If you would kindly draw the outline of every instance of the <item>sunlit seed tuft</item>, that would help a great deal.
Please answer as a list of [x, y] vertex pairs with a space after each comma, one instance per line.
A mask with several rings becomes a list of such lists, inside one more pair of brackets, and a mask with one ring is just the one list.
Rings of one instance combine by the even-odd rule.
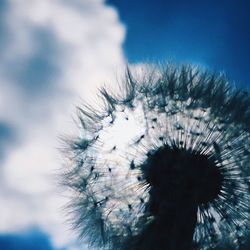
[[64, 184], [73, 189], [73, 197], [69, 207], [73, 215], [72, 219], [74, 226], [79, 232], [80, 237], [86, 237], [92, 246], [107, 249], [156, 249], [181, 250], [196, 249], [200, 250], [219, 249], [242, 249], [249, 241], [250, 201], [249, 155], [250, 145], [250, 94], [245, 91], [235, 90], [222, 75], [211, 74], [190, 66], [175, 68], [172, 64], [164, 68], [148, 68], [144, 75], [137, 76], [128, 69], [119, 94], [110, 94], [106, 87], [101, 90], [104, 102], [104, 108], [96, 111], [88, 105], [83, 106], [78, 113], [83, 135], [70, 143], [70, 151], [66, 153], [70, 163], [64, 174]]

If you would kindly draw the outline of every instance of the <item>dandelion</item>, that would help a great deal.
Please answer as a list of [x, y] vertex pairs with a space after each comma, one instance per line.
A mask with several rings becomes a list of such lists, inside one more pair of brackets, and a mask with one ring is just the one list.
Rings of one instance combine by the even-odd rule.
[[105, 88], [101, 89], [103, 104], [98, 111], [88, 105], [78, 108], [81, 137], [70, 140], [67, 154], [69, 161], [68, 167], [64, 172], [64, 184], [72, 189], [73, 197], [69, 206], [73, 215], [73, 223], [81, 237], [87, 238], [92, 247], [107, 249], [132, 249], [140, 250], [153, 249], [180, 250], [197, 249], [201, 250], [217, 249], [227, 241], [234, 250], [245, 244], [250, 216], [249, 193], [250, 105], [249, 92], [234, 89], [222, 75], [211, 74], [191, 66], [183, 66], [179, 68], [169, 65], [164, 68], [152, 67], [139, 74], [128, 69], [117, 94], [112, 94]]

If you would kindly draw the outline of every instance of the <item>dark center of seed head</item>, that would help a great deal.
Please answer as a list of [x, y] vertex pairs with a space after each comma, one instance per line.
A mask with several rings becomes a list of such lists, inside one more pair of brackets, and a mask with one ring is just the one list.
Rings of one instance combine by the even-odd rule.
[[[175, 250], [188, 250], [192, 249], [192, 242], [193, 236], [197, 222], [197, 211], [199, 205], [208, 203], [214, 200], [219, 194], [222, 186], [223, 178], [222, 172], [216, 164], [214, 159], [210, 156], [202, 154], [198, 152], [187, 150], [183, 148], [165, 146], [157, 150], [148, 154], [147, 160], [143, 163], [141, 167], [144, 179], [149, 185], [149, 200], [146, 205], [146, 211], [155, 218], [144, 230], [141, 235], [134, 238], [135, 249], [166, 250], [164, 249]], [[153, 244], [149, 239], [154, 239]]]
[[151, 212], [153, 215], [162, 214], [170, 208], [177, 209], [190, 206], [195, 207], [201, 204], [205, 204], [214, 200], [219, 195], [223, 180], [221, 171], [215, 163], [212, 157], [197, 152], [175, 147], [165, 146], [148, 155], [148, 159], [144, 163], [142, 168], [146, 182], [150, 185], [150, 202]]

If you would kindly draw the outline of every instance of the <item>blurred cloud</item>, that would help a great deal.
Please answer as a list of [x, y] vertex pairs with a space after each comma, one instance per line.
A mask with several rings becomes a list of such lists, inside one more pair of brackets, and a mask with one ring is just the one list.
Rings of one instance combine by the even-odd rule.
[[[54, 176], [56, 170], [60, 168], [62, 162], [58, 148], [61, 146], [58, 137], [63, 134], [74, 133], [71, 118], [77, 104], [81, 104], [81, 98], [85, 100], [94, 100], [93, 96], [99, 85], [112, 82], [114, 73], [125, 64], [122, 49], [125, 33], [125, 29], [120, 23], [116, 10], [111, 7], [106, 6], [104, 0], [42, 0], [28, 0], [24, 1], [10, 0], [1, 4], [0, 32], [4, 37], [0, 39], [0, 51], [1, 55], [0, 68], [0, 125], [0, 138], [5, 138], [5, 157], [1, 158], [0, 177], [0, 214], [5, 219], [0, 221], [0, 233], [5, 234], [18, 232], [36, 225], [43, 231], [50, 235], [53, 243], [56, 247], [68, 246], [68, 250], [75, 237], [65, 222], [64, 213], [60, 210], [67, 200], [56, 187]], [[0, 148], [2, 152], [3, 144]]]
[[14, 130], [9, 124], [5, 124], [4, 122], [0, 122], [0, 162], [2, 161], [5, 155], [3, 154], [6, 152], [7, 148], [6, 149], [6, 144], [8, 144], [8, 142], [13, 142], [14, 138], [15, 131]]

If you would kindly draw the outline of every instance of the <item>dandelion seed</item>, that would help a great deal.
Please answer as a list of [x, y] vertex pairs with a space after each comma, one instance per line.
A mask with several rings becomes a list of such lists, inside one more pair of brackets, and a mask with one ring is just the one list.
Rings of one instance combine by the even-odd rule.
[[207, 73], [190, 66], [175, 68], [171, 65], [163, 69], [156, 68], [149, 70], [142, 76], [135, 76], [128, 70], [121, 90], [122, 94], [112, 95], [106, 88], [101, 91], [105, 104], [103, 110], [94, 110], [88, 106], [79, 110], [79, 119], [87, 136], [78, 138], [71, 144], [68, 156], [71, 162], [64, 174], [64, 183], [74, 190], [74, 197], [70, 205], [74, 215], [73, 221], [81, 237], [86, 237], [92, 246], [104, 249], [132, 249], [140, 250], [153, 249], [180, 250], [197, 249], [202, 250], [217, 249], [225, 242], [230, 242], [233, 249], [240, 249], [246, 239], [250, 217], [249, 183], [250, 117], [250, 102], [249, 93], [233, 89], [223, 76]]

